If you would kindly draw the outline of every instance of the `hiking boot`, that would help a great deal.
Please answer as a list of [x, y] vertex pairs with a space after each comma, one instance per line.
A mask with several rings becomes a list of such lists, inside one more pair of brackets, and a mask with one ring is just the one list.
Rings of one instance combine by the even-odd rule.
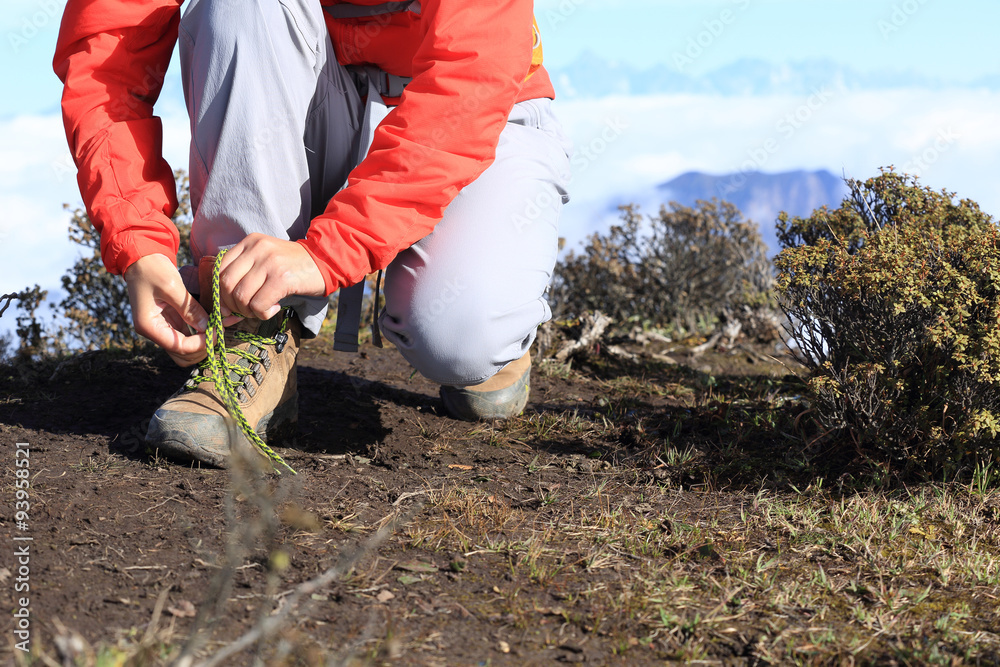
[[520, 415], [526, 406], [529, 393], [531, 362], [530, 356], [527, 352], [523, 357], [510, 363], [487, 381], [478, 385], [466, 387], [441, 386], [440, 395], [449, 414], [454, 418], [466, 421], [473, 421], [503, 419]]
[[[268, 443], [294, 435], [298, 414], [296, 360], [299, 347], [301, 328], [296, 317], [282, 312], [269, 320], [245, 319], [225, 331], [226, 359], [233, 366], [227, 377], [235, 390], [238, 403], [251, 427]], [[182, 388], [166, 401], [153, 415], [146, 436], [147, 447], [159, 455], [178, 460], [198, 462], [219, 467], [228, 467], [231, 450], [231, 439], [238, 431], [210, 374], [207, 362], [202, 361]]]
[[[282, 311], [268, 321], [246, 318], [225, 330], [226, 361], [231, 365], [228, 380], [235, 391], [237, 401], [251, 428], [268, 443], [294, 435], [298, 416], [296, 360], [301, 336], [301, 325], [293, 313]], [[239, 433], [214, 382], [206, 359], [193, 372], [189, 380], [154, 413], [145, 437], [148, 448], [158, 454], [174, 459], [199, 462], [218, 467], [229, 467], [232, 439], [256, 451]], [[212, 312], [212, 283], [215, 255], [201, 258], [197, 271], [200, 300], [206, 311]]]

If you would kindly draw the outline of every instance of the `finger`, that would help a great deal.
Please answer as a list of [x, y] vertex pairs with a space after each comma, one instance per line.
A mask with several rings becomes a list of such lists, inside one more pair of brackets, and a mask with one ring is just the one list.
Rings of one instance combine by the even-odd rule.
[[235, 260], [244, 253], [248, 245], [252, 240], [253, 234], [241, 240], [240, 242], [225, 251], [225, 253], [220, 264], [220, 274]]
[[275, 301], [267, 301], [267, 294], [273, 290], [268, 288], [267, 275], [265, 271], [258, 269], [250, 272], [244, 276], [234, 292], [234, 296], [239, 299], [243, 308], [241, 312], [260, 319], [267, 319], [266, 313]]
[[235, 275], [240, 275], [239, 281], [234, 285], [230, 293], [230, 301], [235, 304], [234, 310], [248, 316], [264, 319], [265, 312], [273, 305], [275, 301], [265, 302], [273, 290], [267, 288], [269, 276], [264, 266], [250, 262], [249, 252], [242, 261], [238, 260], [229, 269]]
[[[168, 308], [163, 310], [162, 314], [164, 318], [170, 326], [185, 335], [195, 335], [199, 333], [205, 333], [197, 330], [197, 328], [191, 326], [177, 313], [172, 309]], [[224, 321], [223, 326], [230, 326]]]
[[190, 334], [193, 333], [192, 329], [176, 311], [171, 308], [166, 308], [162, 310], [162, 315], [169, 325], [176, 330]]
[[[199, 331], [205, 331], [208, 323], [208, 316], [201, 304], [186, 290], [180, 273], [176, 271], [167, 273], [167, 278], [154, 286], [152, 293], [154, 306], [157, 311], [164, 315], [168, 322], [176, 329], [180, 331], [187, 331], [187, 324]], [[147, 309], [151, 314], [156, 311]], [[178, 316], [181, 321], [177, 321]]]
[[185, 356], [176, 355], [168, 351], [167, 354], [178, 366], [184, 367], [188, 367], [198, 362], [191, 360]]
[[199, 305], [192, 306], [193, 299], [184, 287], [180, 274], [170, 260], [165, 256], [155, 254], [139, 259], [128, 270], [129, 297], [136, 332], [153, 342], [186, 363], [197, 361], [199, 357], [204, 355], [204, 336], [187, 336], [188, 324], [207, 326], [207, 317]]
[[155, 342], [176, 355], [204, 355], [205, 345], [203, 334], [189, 335], [187, 331], [187, 324], [203, 332], [207, 327], [207, 315], [204, 310], [183, 287], [180, 281], [170, 282], [154, 297], [154, 309], [149, 310], [150, 314], [156, 313], [158, 317], [154, 316], [150, 322], [153, 334], [158, 336], [160, 340]]
[[206, 334], [202, 333], [190, 336], [186, 336], [176, 331], [172, 350], [175, 354], [191, 358], [199, 362], [205, 356], [206, 338]]
[[225, 290], [220, 285], [220, 293], [219, 297], [220, 305], [220, 312], [223, 318], [239, 317], [245, 314], [244, 309], [240, 307], [237, 301], [229, 290]]
[[219, 288], [219, 308], [224, 321], [224, 326], [228, 326], [232, 323], [238, 322], [241, 316], [235, 302], [231, 297], [232, 288], [238, 283], [239, 267], [235, 270], [230, 268], [233, 262], [240, 258], [244, 253], [247, 237], [234, 246], [226, 250], [219, 265], [219, 276], [218, 280]]
[[185, 368], [198, 364], [201, 360], [196, 358], [181, 357], [167, 352], [168, 356], [180, 367]]
[[185, 366], [203, 359], [206, 354], [206, 338], [205, 334], [186, 335], [169, 324], [164, 317], [160, 315], [151, 317], [147, 327], [143, 327], [140, 333], [165, 350], [176, 362], [180, 357], [186, 361]]
[[177, 349], [164, 349], [174, 362], [183, 367], [189, 366], [197, 363], [203, 360], [206, 356], [206, 352], [204, 344], [205, 334], [196, 335], [188, 339], [197, 339], [198, 348], [192, 351], [189, 343], [181, 343]]
[[267, 320], [277, 314], [280, 310], [280, 306], [278, 302], [282, 296], [275, 284], [277, 281], [272, 279], [264, 282], [258, 290], [249, 304], [252, 311], [259, 314], [260, 319]]
[[198, 331], [203, 332], [207, 329], [208, 323], [208, 314], [197, 300], [181, 285], [182, 291], [175, 292], [165, 295], [167, 304], [171, 309], [179, 315], [183, 322], [191, 326]]
[[[224, 317], [234, 313], [239, 313], [245, 316], [251, 316], [247, 302], [242, 299], [243, 295], [240, 290], [245, 288], [244, 281], [246, 274], [254, 270], [254, 260], [250, 253], [243, 253], [228, 263], [220, 272], [219, 282], [220, 286], [220, 299], [222, 306], [222, 312]], [[224, 258], [224, 262], [230, 258], [228, 253]]]

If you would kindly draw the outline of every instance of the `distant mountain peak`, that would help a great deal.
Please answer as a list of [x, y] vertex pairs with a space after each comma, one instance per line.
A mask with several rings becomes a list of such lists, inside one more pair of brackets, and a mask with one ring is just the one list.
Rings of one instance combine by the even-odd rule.
[[824, 169], [810, 171], [801, 169], [775, 173], [769, 173], [761, 171], [750, 171], [716, 175], [698, 171], [686, 172], [656, 187], [657, 191], [662, 192], [680, 191], [687, 192], [698, 190], [706, 193], [714, 191], [708, 198], [714, 197], [731, 201], [731, 196], [740, 199], [742, 191], [750, 191], [762, 188], [780, 188], [791, 184], [810, 183], [830, 191], [846, 188], [843, 179]]
[[630, 203], [638, 205], [643, 212], [653, 214], [660, 206], [675, 202], [681, 205], [694, 207], [699, 200], [709, 201], [714, 198], [734, 204], [746, 218], [757, 223], [765, 242], [773, 254], [778, 251], [775, 222], [782, 211], [794, 216], [806, 217], [821, 206], [838, 207], [849, 192], [844, 180], [827, 170], [795, 170], [778, 173], [755, 172], [741, 172], [726, 174], [712, 174], [696, 171], [687, 172], [645, 191], [621, 194], [606, 202], [591, 220], [588, 233], [604, 229], [620, 216], [618, 206]]

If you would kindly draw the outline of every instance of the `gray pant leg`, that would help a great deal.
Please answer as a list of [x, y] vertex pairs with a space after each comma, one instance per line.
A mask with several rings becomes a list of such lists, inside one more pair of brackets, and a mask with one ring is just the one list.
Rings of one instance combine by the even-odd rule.
[[546, 100], [533, 100], [516, 105], [500, 139], [495, 162], [454, 200], [432, 233], [398, 255], [386, 271], [385, 284], [386, 307], [379, 321], [383, 334], [423, 376], [442, 384], [464, 386], [480, 383], [526, 352], [534, 339], [537, 327], [552, 316], [544, 295], [556, 260], [558, 239], [558, 217], [565, 201], [569, 172], [569, 146]]
[[[192, 0], [181, 20], [179, 41], [183, 81], [192, 130], [190, 162], [191, 199], [195, 214], [191, 237], [194, 261], [233, 245], [249, 234], [257, 232], [293, 241], [304, 237], [310, 220], [321, 211], [346, 180], [357, 151], [362, 104], [356, 88], [347, 72], [336, 62], [319, 1], [311, 0]], [[306, 330], [316, 334], [325, 316], [327, 299], [312, 297], [290, 297], [281, 303], [295, 308]]]

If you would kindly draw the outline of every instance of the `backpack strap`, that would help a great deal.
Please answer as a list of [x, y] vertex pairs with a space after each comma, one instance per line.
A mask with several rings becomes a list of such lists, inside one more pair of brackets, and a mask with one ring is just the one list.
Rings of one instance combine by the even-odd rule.
[[357, 352], [359, 348], [359, 332], [365, 281], [339, 289], [337, 319], [334, 336], [334, 350], [346, 352]]
[[391, 74], [374, 65], [347, 65], [346, 68], [359, 91], [375, 91], [380, 95], [387, 98], [397, 98], [401, 96], [406, 86], [412, 81], [412, 77], [407, 77]]
[[[402, 77], [392, 77], [377, 67], [373, 66], [349, 67], [355, 79], [367, 78], [367, 101], [361, 129], [361, 138], [355, 164], [359, 164], [367, 155], [374, 137], [375, 129], [389, 112], [381, 97], [380, 83], [395, 78], [399, 88], [399, 94], [409, 80]], [[340, 289], [338, 299], [338, 311], [334, 337], [334, 349], [338, 351], [357, 352], [359, 347], [359, 333], [365, 283], [363, 279], [358, 284]], [[381, 280], [381, 270], [376, 281], [372, 319], [373, 344], [378, 347], [383, 347], [377, 321], [378, 315], [379, 288]]]
[[342, 19], [363, 18], [407, 11], [411, 11], [420, 14], [420, 0], [402, 0], [400, 1], [390, 1], [375, 5], [357, 5], [346, 2], [342, 2], [335, 5], [323, 7], [325, 11], [333, 18]]

